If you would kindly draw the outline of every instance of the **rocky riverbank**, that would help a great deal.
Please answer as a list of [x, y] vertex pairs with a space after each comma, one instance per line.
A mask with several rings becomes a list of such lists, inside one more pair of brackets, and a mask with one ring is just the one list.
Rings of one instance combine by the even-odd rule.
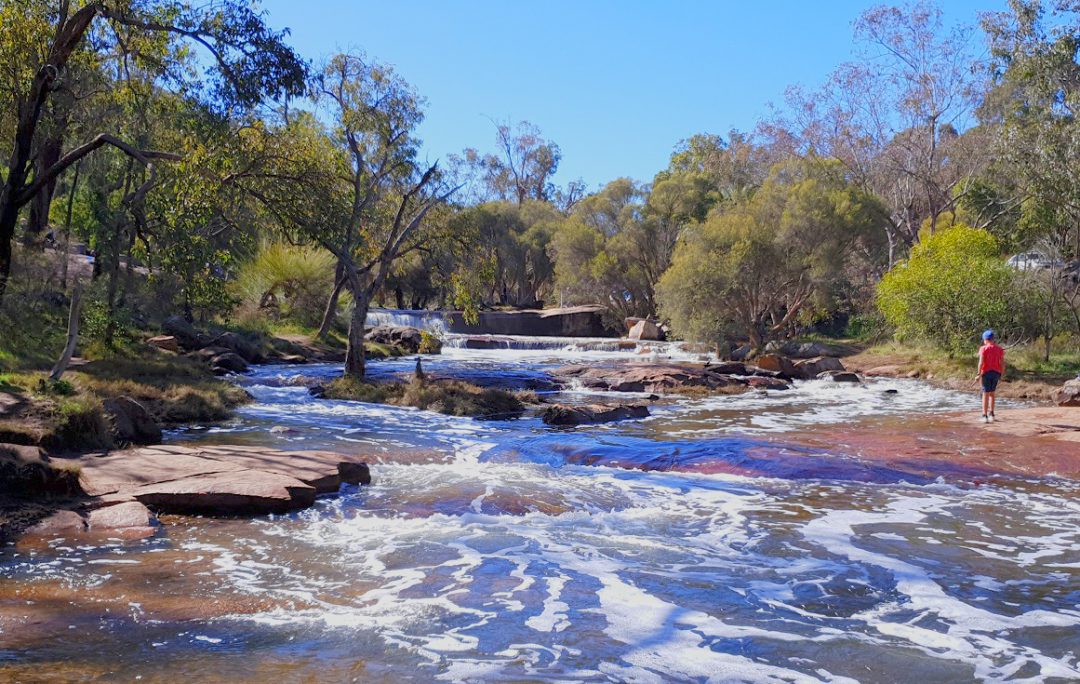
[[0, 446], [0, 469], [21, 473], [22, 481], [43, 483], [35, 492], [8, 490], [0, 508], [6, 511], [3, 530], [8, 538], [20, 534], [43, 536], [115, 535], [128, 538], [154, 535], [160, 514], [195, 514], [215, 516], [247, 516], [290, 512], [313, 505], [317, 495], [336, 493], [342, 484], [367, 485], [372, 481], [366, 460], [324, 451], [289, 451], [243, 446], [157, 446], [98, 453], [63, 459], [50, 458], [36, 448]]

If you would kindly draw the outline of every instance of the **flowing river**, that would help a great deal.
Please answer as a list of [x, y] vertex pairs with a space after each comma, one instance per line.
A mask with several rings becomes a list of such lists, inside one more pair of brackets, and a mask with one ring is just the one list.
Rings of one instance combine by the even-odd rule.
[[[536, 416], [501, 422], [455, 418], [409, 409], [313, 399], [291, 377], [335, 375], [340, 366], [261, 367], [244, 381], [257, 400], [228, 425], [173, 433], [168, 439], [330, 450], [370, 455], [374, 484], [322, 499], [307, 512], [250, 521], [171, 517], [154, 539], [80, 545], [59, 541], [0, 549], [0, 581], [4, 600], [26, 602], [26, 621], [0, 631], [0, 681], [590, 681], [913, 682], [1012, 681], [1080, 681], [1080, 507], [1077, 481], [1056, 478], [975, 480], [960, 469], [940, 471], [855, 460], [843, 430], [904, 425], [913, 432], [932, 414], [969, 408], [973, 398], [911, 381], [891, 380], [855, 385], [812, 380], [786, 392], [703, 398], [664, 397], [645, 420], [569, 429], [547, 428]], [[635, 357], [633, 352], [551, 340], [513, 345], [554, 348], [475, 350], [451, 347], [424, 362], [426, 372], [548, 392], [548, 369], [568, 363], [604, 364]], [[413, 358], [370, 364], [375, 375], [409, 372]], [[914, 450], [965, 448], [912, 437]], [[560, 401], [603, 401], [596, 393], [566, 392]]]

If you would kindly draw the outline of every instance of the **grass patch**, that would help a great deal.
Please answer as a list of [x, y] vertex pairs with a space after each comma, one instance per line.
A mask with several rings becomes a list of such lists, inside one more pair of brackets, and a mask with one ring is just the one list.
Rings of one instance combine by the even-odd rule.
[[434, 380], [387, 383], [367, 383], [350, 378], [339, 378], [325, 386], [322, 396], [329, 399], [350, 400], [413, 407], [437, 412], [447, 415], [485, 419], [507, 419], [519, 417], [524, 411], [523, 398], [537, 399], [531, 392], [521, 396], [516, 393], [490, 388], [483, 388], [457, 380]]

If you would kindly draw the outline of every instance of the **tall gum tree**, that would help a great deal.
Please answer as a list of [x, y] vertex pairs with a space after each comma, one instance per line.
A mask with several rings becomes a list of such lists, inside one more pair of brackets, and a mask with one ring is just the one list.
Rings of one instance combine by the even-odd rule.
[[[209, 4], [172, 0], [98, 0], [83, 2], [68, 0], [31, 0], [3, 5], [0, 23], [10, 28], [0, 33], [0, 48], [8, 62], [14, 54], [27, 61], [7, 76], [6, 90], [11, 94], [8, 106], [14, 125], [4, 130], [10, 150], [0, 195], [0, 298], [5, 292], [12, 268], [12, 245], [21, 210], [68, 169], [99, 148], [111, 145], [140, 162], [175, 158], [175, 153], [138, 149], [112, 131], [101, 132], [57, 156], [52, 164], [37, 164], [41, 154], [42, 121], [75, 55], [90, 48], [87, 37], [97, 28], [103, 40], [115, 40], [121, 29], [167, 35], [209, 51], [212, 65], [201, 94], [224, 110], [254, 105], [266, 98], [301, 93], [306, 73], [305, 65], [284, 42], [284, 32], [276, 32], [267, 27], [261, 15], [241, 0], [226, 0]], [[179, 70], [176, 76], [190, 92], [199, 92], [201, 84]], [[32, 25], [39, 30], [17, 30]]]

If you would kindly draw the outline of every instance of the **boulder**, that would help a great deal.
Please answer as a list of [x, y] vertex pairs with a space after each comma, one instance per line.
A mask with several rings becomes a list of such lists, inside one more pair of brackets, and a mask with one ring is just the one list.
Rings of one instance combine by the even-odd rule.
[[421, 330], [415, 327], [407, 326], [376, 326], [365, 334], [365, 339], [372, 342], [398, 347], [405, 353], [414, 354], [419, 352], [423, 341], [423, 335]]
[[816, 379], [829, 380], [836, 382], [859, 383], [863, 380], [856, 373], [847, 371], [825, 371], [818, 375]]
[[75, 511], [67, 510], [59, 510], [41, 520], [26, 530], [26, 534], [36, 536], [67, 536], [85, 532], [87, 527], [85, 519]]
[[624, 324], [626, 331], [628, 336], [630, 332], [634, 328], [636, 324], [645, 319], [637, 317], [628, 317], [624, 319]]
[[104, 400], [103, 405], [104, 411], [109, 419], [112, 434], [115, 441], [121, 444], [128, 444], [147, 445], [160, 443], [162, 439], [162, 428], [147, 409], [135, 400], [124, 396]]
[[658, 341], [663, 339], [663, 334], [658, 325], [651, 321], [642, 319], [636, 322], [630, 330], [627, 337], [632, 340], [643, 341]]
[[231, 352], [236, 354], [249, 364], [257, 364], [265, 361], [265, 357], [258, 345], [246, 338], [234, 332], [225, 332], [215, 338], [211, 341], [210, 345], [226, 349]]
[[723, 374], [743, 376], [750, 375], [745, 364], [741, 362], [731, 361], [727, 361], [714, 364], [707, 364], [707, 368], [710, 372]]
[[278, 357], [277, 359], [280, 363], [296, 365], [300, 364], [304, 364], [308, 362], [308, 360], [306, 356], [295, 354], [286, 354]]
[[216, 355], [210, 361], [212, 370], [215, 374], [222, 375], [230, 373], [243, 373], [248, 371], [248, 363], [240, 356], [232, 352], [227, 352]]
[[813, 379], [828, 371], [844, 371], [846, 370], [841, 361], [834, 357], [823, 356], [795, 361], [794, 365], [803, 379]]
[[557, 404], [546, 409], [541, 416], [544, 424], [568, 426], [609, 422], [628, 419], [638, 419], [648, 417], [650, 412], [645, 405], [620, 405], [616, 406], [598, 405], [576, 406]]
[[201, 349], [189, 353], [185, 356], [208, 364], [215, 356], [232, 352], [228, 349], [223, 347], [213, 346], [208, 346]]
[[755, 389], [768, 390], [786, 390], [791, 388], [790, 384], [782, 378], [759, 375], [746, 377], [745, 382], [747, 386]]
[[124, 530], [131, 529], [153, 531], [153, 527], [158, 524], [157, 518], [145, 505], [137, 501], [127, 501], [92, 510], [87, 517], [88, 525], [91, 531], [104, 530]]
[[759, 356], [755, 359], [755, 363], [760, 369], [779, 374], [783, 379], [791, 379], [803, 377], [802, 373], [791, 360], [784, 356], [774, 353], [767, 353]]
[[771, 350], [794, 359], [811, 359], [817, 357], [834, 357], [842, 354], [842, 348], [818, 342], [789, 342], [785, 344], [780, 345], [775, 349]]
[[199, 332], [186, 320], [181, 316], [173, 316], [166, 319], [162, 324], [162, 329], [166, 334], [175, 338], [182, 347], [189, 349], [197, 349], [205, 346], [206, 342], [205, 335]]
[[1080, 406], [1080, 377], [1066, 382], [1054, 395], [1054, 401], [1060, 406], [1073, 407]]
[[752, 354], [753, 350], [750, 345], [743, 345], [733, 350], [730, 355], [730, 359], [734, 361], [746, 361]]
[[179, 342], [175, 336], [169, 335], [159, 335], [148, 339], [147, 343], [153, 346], [166, 351], [177, 353], [180, 351], [180, 347]]

